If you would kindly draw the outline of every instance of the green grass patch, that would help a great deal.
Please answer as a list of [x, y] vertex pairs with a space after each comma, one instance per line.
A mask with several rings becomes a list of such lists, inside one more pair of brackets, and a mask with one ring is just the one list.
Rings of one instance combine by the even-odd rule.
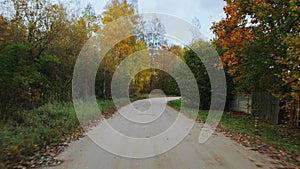
[[177, 110], [180, 110], [181, 106], [181, 100], [171, 100], [173, 101], [169, 101], [168, 104], [170, 106]]
[[[99, 109], [86, 104], [82, 108], [85, 110], [83, 115], [76, 114], [72, 103], [58, 104], [48, 104], [34, 110], [17, 112], [15, 115], [4, 120], [0, 120], [0, 169], [5, 168], [12, 168], [21, 161], [31, 161], [33, 158], [38, 159], [46, 148], [47, 147], [54, 147], [58, 144], [64, 142], [69, 141], [69, 138], [83, 131], [78, 119], [81, 116], [80, 121], [84, 128], [85, 127], [93, 123], [97, 124], [97, 119], [100, 119], [101, 112], [103, 116], [107, 118], [111, 116], [116, 110], [113, 100], [99, 100], [97, 102]], [[132, 101], [148, 98], [148, 95], [141, 95], [129, 99]], [[122, 105], [128, 104], [121, 98], [118, 102]]]
[[9, 118], [6, 122], [1, 122], [1, 128], [0, 132], [1, 136], [0, 141], [1, 142], [0, 147], [0, 163], [4, 164], [9, 168], [14, 166], [9, 166], [22, 160], [26, 160], [27, 157], [36, 156], [39, 151], [47, 146], [50, 146], [58, 143], [72, 133], [80, 131], [80, 126], [75, 113], [71, 105], [55, 105], [49, 104], [35, 110], [29, 111], [18, 112], [17, 116]]
[[[82, 131], [80, 124], [72, 104], [68, 103], [69, 104], [48, 104], [37, 109], [29, 111], [18, 112], [17, 115], [6, 120], [0, 122], [1, 131], [0, 132], [0, 168], [13, 168], [13, 165], [21, 161], [25, 161], [33, 157], [38, 157], [41, 153], [47, 146], [51, 147], [65, 141], [71, 136]], [[114, 103], [110, 100], [99, 100], [98, 104], [102, 112], [108, 111], [114, 108]], [[91, 113], [95, 113], [94, 116], [99, 116], [99, 111]]]

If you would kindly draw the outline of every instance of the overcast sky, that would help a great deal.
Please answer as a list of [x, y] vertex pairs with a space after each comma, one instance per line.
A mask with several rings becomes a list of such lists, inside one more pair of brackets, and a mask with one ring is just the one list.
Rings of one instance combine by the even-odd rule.
[[[210, 30], [213, 22], [219, 21], [223, 18], [225, 18], [225, 15], [223, 11], [225, 4], [224, 0], [133, 0], [138, 1], [138, 9], [140, 13], [149, 12], [155, 12], [167, 14], [175, 16], [185, 20], [191, 24], [194, 18], [198, 18], [200, 22], [201, 26], [200, 32], [207, 38], [205, 39], [212, 39], [214, 35]], [[108, 0], [60, 0], [64, 2], [69, 6], [74, 7], [74, 5], [82, 9], [87, 6], [88, 3], [92, 4], [97, 14], [101, 14], [104, 10], [105, 5], [110, 1]], [[1, 14], [5, 14], [7, 9], [1, 8]], [[0, 0], [0, 4], [2, 1], [2, 4], [4, 0]], [[128, 0], [126, 1], [131, 2], [132, 0]], [[75, 12], [80, 12], [79, 10]], [[51, 0], [56, 1], [58, 0]]]
[[[225, 15], [223, 11], [223, 7], [225, 6], [225, 2], [222, 0], [134, 0], [138, 2], [138, 9], [140, 13], [149, 12], [155, 12], [167, 14], [175, 16], [185, 20], [191, 24], [194, 18], [198, 18], [200, 22], [201, 26], [200, 32], [208, 39], [212, 39], [214, 35], [210, 30], [213, 22], [219, 21], [223, 18], [225, 18]], [[104, 10], [104, 6], [110, 1], [108, 0], [61, 0], [69, 6], [75, 6], [82, 9], [89, 3], [93, 6], [97, 14], [101, 14]], [[6, 10], [1, 8], [1, 14], [5, 14]], [[133, 0], [128, 0], [126, 1], [130, 2]], [[0, 0], [0, 4], [3, 0]], [[79, 13], [80, 11], [75, 10]], [[56, 1], [58, 0], [51, 0]]]
[[[220, 20], [225, 17], [223, 10], [225, 3], [223, 0], [164, 0], [140, 0], [138, 3], [138, 8], [140, 13], [147, 12], [156, 12], [168, 14], [184, 19], [191, 23], [194, 18], [198, 18], [200, 22], [201, 26], [200, 30], [203, 35], [207, 37], [207, 39], [213, 39], [213, 34], [210, 30], [212, 23]], [[108, 0], [73, 0], [73, 3], [76, 1], [78, 6], [79, 4], [82, 9], [89, 3], [93, 5], [97, 14], [102, 13], [104, 6], [110, 1]], [[129, 3], [132, 0], [128, 0]]]
[[201, 33], [210, 39], [213, 37], [213, 33], [210, 30], [212, 23], [220, 20], [225, 17], [223, 10], [224, 4], [223, 0], [176, 0], [178, 1], [172, 0], [144, 0], [139, 3], [139, 8], [140, 12], [161, 12], [179, 17], [191, 23], [194, 18], [198, 18], [200, 22], [201, 26]]

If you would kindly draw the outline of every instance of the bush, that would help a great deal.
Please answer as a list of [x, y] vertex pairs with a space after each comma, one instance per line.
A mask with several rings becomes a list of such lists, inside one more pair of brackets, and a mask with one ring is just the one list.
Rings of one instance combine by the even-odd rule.
[[18, 112], [16, 118], [12, 117], [1, 123], [2, 130], [0, 130], [1, 137], [0, 138], [0, 166], [9, 163], [16, 163], [29, 157], [34, 156], [36, 152], [48, 146], [54, 145], [64, 140], [67, 136], [80, 131], [81, 129], [74, 110], [71, 105], [56, 105], [48, 104], [35, 110], [30, 111]]

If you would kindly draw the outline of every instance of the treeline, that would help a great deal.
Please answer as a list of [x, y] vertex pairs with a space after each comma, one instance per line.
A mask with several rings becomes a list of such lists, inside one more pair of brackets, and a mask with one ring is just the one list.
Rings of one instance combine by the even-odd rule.
[[[77, 15], [71, 12], [71, 9], [62, 3], [57, 3], [45, 0], [6, 0], [3, 5], [10, 7], [5, 15], [0, 15], [1, 28], [0, 41], [0, 115], [3, 120], [17, 115], [17, 111], [22, 111], [28, 109], [34, 109], [48, 103], [61, 103], [71, 101], [72, 93], [72, 82], [74, 67], [78, 56], [88, 39], [96, 35], [104, 37], [109, 33], [122, 32], [122, 29], [129, 29], [136, 33], [136, 35], [124, 39], [116, 44], [106, 55], [99, 66], [96, 78], [96, 84], [95, 89], [98, 99], [111, 99], [111, 82], [113, 74], [120, 63], [128, 56], [138, 51], [149, 49], [156, 51], [160, 50], [171, 53], [182, 59], [190, 60], [193, 53], [190, 49], [169, 43], [167, 39], [163, 35], [164, 31], [164, 27], [158, 18], [154, 18], [150, 23], [145, 23], [142, 17], [137, 15], [137, 11], [133, 5], [124, 0], [113, 0], [106, 5], [103, 13], [98, 16], [94, 10], [94, 7], [90, 4], [86, 6], [81, 14]], [[174, 79], [167, 73], [160, 70], [148, 69], [137, 74], [134, 78], [130, 86], [130, 94], [134, 96], [140, 93], [148, 93], [155, 89], [161, 89], [168, 95], [179, 95], [180, 91]], [[176, 59], [163, 60], [157, 52], [149, 52], [149, 58], [153, 59], [153, 63], [163, 64], [163, 66], [173, 66], [175, 71], [180, 68]], [[116, 27], [115, 30], [108, 30], [107, 25], [114, 20], [131, 15], [136, 15], [127, 21], [127, 27]], [[203, 96], [209, 98], [208, 89], [202, 86]], [[146, 26], [154, 33], [146, 34], [143, 31]], [[210, 102], [203, 104], [208, 106]], [[130, 65], [134, 68], [137, 65]], [[193, 70], [198, 71], [196, 67]], [[195, 65], [191, 60], [191, 64]]]
[[0, 16], [1, 27], [0, 44], [0, 91], [0, 104], [1, 118], [5, 119], [8, 116], [13, 116], [13, 112], [24, 109], [34, 109], [50, 101], [61, 102], [68, 100], [71, 94], [70, 92], [73, 67], [80, 49], [89, 37], [89, 32], [98, 28], [94, 25], [90, 25], [94, 20], [90, 16], [88, 7], [84, 12], [81, 17], [75, 17], [69, 16], [66, 8], [61, 4], [57, 4], [42, 0], [38, 1], [26, 1], [18, 0], [16, 1], [6, 1], [7, 5], [12, 5], [13, 9], [9, 12], [9, 16]]
[[[208, 78], [203, 65], [198, 70], [197, 66], [202, 65], [200, 60], [192, 50], [169, 42], [167, 38], [163, 36], [165, 29], [159, 19], [154, 17], [149, 23], [144, 21], [142, 17], [138, 15], [133, 5], [124, 0], [112, 0], [106, 6], [102, 14], [97, 15], [92, 5], [87, 5], [81, 14], [74, 14], [68, 5], [46, 0], [5, 0], [5, 4], [0, 4], [9, 7], [5, 14], [0, 15], [0, 132], [0, 168], [33, 168], [45, 164], [55, 163], [54, 156], [60, 151], [59, 147], [66, 142], [78, 137], [86, 125], [90, 126], [95, 120], [100, 118], [99, 111], [94, 111], [93, 107], [87, 109], [86, 119], [78, 119], [78, 115], [74, 110], [72, 99], [73, 94], [90, 97], [95, 93], [103, 117], [110, 117], [115, 110], [116, 105], [113, 105], [111, 89], [112, 78], [121, 63], [127, 58], [136, 53], [136, 62], [128, 63], [118, 80], [116, 85], [123, 84], [124, 77], [129, 76], [128, 72], [136, 70], [148, 64], [150, 59], [152, 64], [162, 68], [168, 68], [169, 72], [156, 69], [146, 69], [133, 76], [128, 91], [133, 101], [138, 98], [139, 94], [148, 94], [155, 89], [162, 89], [166, 95], [180, 95], [180, 90], [174, 78], [169, 73], [181, 71], [180, 59], [189, 60], [188, 65], [192, 68], [200, 87], [199, 91], [203, 97], [201, 102], [204, 109], [209, 106], [209, 97], [206, 93], [210, 91]], [[113, 46], [105, 55], [98, 68], [96, 78], [86, 77], [74, 85], [73, 76], [75, 65], [80, 55], [86, 56], [82, 69], [88, 71], [96, 53], [103, 52], [101, 44], [109, 43], [111, 34], [121, 34], [128, 31], [134, 32], [134, 36], [124, 38]], [[122, 25], [109, 26], [111, 22], [125, 16]], [[72, 87], [84, 87], [84, 90], [76, 90], [72, 94]], [[127, 92], [127, 90], [117, 89], [122, 93]], [[96, 49], [92, 46], [101, 43]], [[89, 86], [87, 80], [95, 85]], [[147, 34], [145, 29], [153, 31]], [[202, 42], [203, 47], [209, 44]], [[89, 50], [83, 51], [87, 45]], [[185, 76], [184, 82], [189, 83]], [[197, 49], [201, 50], [201, 44]]]
[[290, 112], [289, 115], [291, 125], [296, 125], [300, 110], [300, 50], [299, 46], [300, 40], [300, 7], [300, 2], [296, 0], [284, 0], [280, 1], [262, 0], [235, 0], [237, 1], [226, 0], [227, 5], [224, 8], [226, 18], [214, 24], [212, 28], [216, 36], [214, 43], [220, 53], [224, 65], [229, 75], [228, 80], [234, 84], [234, 91], [239, 92], [251, 93], [253, 91], [269, 92], [280, 98], [282, 107]]

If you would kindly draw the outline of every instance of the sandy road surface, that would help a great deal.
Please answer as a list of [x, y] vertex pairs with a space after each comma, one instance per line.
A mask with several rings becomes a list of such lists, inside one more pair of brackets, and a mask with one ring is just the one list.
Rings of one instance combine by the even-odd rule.
[[[202, 125], [197, 122], [184, 140], [175, 147], [165, 153], [153, 157], [140, 159], [126, 158], [112, 154], [101, 148], [94, 142], [105, 143], [105, 139], [98, 133], [107, 131], [107, 127], [101, 124], [90, 131], [87, 136], [73, 143], [61, 154], [57, 158], [64, 161], [61, 165], [47, 168], [54, 169], [202, 169], [215, 169], [219, 168], [230, 169], [244, 169], [267, 168], [274, 168], [272, 161], [269, 157], [248, 149], [234, 142], [220, 133], [216, 133], [204, 144], [198, 144], [199, 133]], [[157, 98], [138, 101], [128, 107], [124, 107], [121, 114], [117, 113], [114, 117], [107, 121], [114, 129], [125, 135], [137, 138], [150, 138], [158, 135], [172, 125], [179, 113], [171, 108], [165, 106], [166, 100]], [[127, 155], [138, 150], [149, 152], [153, 151], [153, 146], [142, 147], [142, 145], [138, 145], [134, 148], [123, 139], [115, 141], [111, 138], [109, 138], [112, 143], [118, 144], [116, 149]], [[130, 106], [132, 106], [141, 111], [147, 113], [135, 112]], [[174, 136], [183, 134], [179, 131], [174, 133]], [[131, 119], [136, 122], [130, 122]], [[153, 120], [155, 122], [148, 123]], [[92, 136], [93, 141], [89, 136]], [[169, 100], [175, 98], [168, 98]]]

